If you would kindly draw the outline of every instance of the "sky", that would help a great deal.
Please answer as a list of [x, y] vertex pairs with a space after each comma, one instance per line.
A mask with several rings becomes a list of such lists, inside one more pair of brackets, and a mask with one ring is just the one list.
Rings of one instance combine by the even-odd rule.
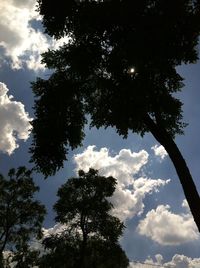
[[[114, 206], [112, 213], [124, 221], [126, 228], [120, 242], [130, 261], [140, 261], [164, 265], [166, 267], [172, 266], [178, 268], [200, 267], [200, 236], [194, 223], [174, 168], [165, 150], [156, 141], [151, 134], [147, 134], [142, 138], [135, 134], [130, 133], [127, 139], [123, 139], [111, 128], [98, 130], [94, 128], [90, 129], [86, 125], [85, 130], [86, 135], [83, 146], [69, 153], [68, 160], [60, 171], [56, 175], [45, 180], [41, 174], [34, 174], [34, 182], [41, 187], [36, 197], [45, 205], [48, 211], [44, 224], [46, 233], [51, 233], [60, 228], [54, 221], [55, 214], [52, 210], [52, 206], [55, 202], [57, 189], [71, 176], [75, 176], [78, 169], [87, 171], [90, 167], [98, 169], [101, 174], [105, 176], [112, 175], [117, 179], [118, 183], [112, 199]], [[62, 39], [56, 42], [43, 33], [41, 25], [41, 18], [35, 10], [35, 0], [0, 0], [0, 7], [0, 144], [0, 172], [5, 175], [10, 168], [21, 166], [33, 167], [29, 162], [30, 156], [28, 152], [31, 144], [30, 127], [29, 121], [34, 117], [33, 108], [34, 98], [30, 86], [30, 82], [35, 80], [37, 76], [48, 77], [49, 72], [41, 63], [41, 54], [49, 48], [57, 49], [67, 39]], [[190, 169], [199, 192], [200, 188], [199, 174], [200, 150], [199, 144], [200, 128], [200, 107], [199, 103], [200, 95], [199, 89], [200, 79], [200, 61], [193, 65], [179, 66], [178, 71], [185, 79], [185, 86], [179, 96], [183, 103], [183, 111], [184, 121], [189, 124], [186, 128], [184, 135], [176, 137], [176, 141]], [[130, 267], [136, 267], [135, 263], [130, 263]]]

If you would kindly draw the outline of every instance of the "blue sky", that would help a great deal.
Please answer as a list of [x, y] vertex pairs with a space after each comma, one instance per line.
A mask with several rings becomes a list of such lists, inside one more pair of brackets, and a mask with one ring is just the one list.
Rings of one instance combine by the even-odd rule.
[[[37, 197], [46, 205], [48, 212], [44, 225], [46, 229], [54, 226], [52, 207], [56, 199], [56, 193], [59, 186], [71, 176], [75, 176], [76, 169], [81, 168], [86, 170], [90, 167], [98, 168], [103, 175], [114, 175], [118, 180], [118, 186], [113, 201], [116, 209], [112, 212], [125, 221], [126, 229], [121, 240], [122, 245], [131, 260], [139, 260], [160, 263], [170, 263], [176, 265], [173, 267], [200, 267], [200, 257], [199, 253], [200, 243], [200, 238], [192, 219], [186, 203], [184, 201], [184, 196], [174, 168], [169, 158], [151, 135], [147, 134], [143, 137], [130, 133], [127, 139], [123, 139], [116, 134], [114, 129], [90, 129], [86, 126], [85, 130], [86, 136], [82, 147], [70, 153], [63, 169], [58, 172], [55, 177], [44, 180], [42, 175], [38, 174], [34, 176], [35, 182], [41, 187]], [[0, 23], [0, 131], [1, 138], [0, 145], [0, 172], [6, 174], [9, 168], [25, 165], [31, 167], [29, 160], [30, 156], [28, 152], [32, 137], [28, 138], [29, 118], [33, 117], [33, 97], [30, 87], [30, 82], [38, 76], [46, 77], [49, 73], [40, 63], [40, 53], [45, 51], [48, 47], [53, 48], [59, 47], [57, 43], [41, 33], [40, 19], [35, 11], [35, 0], [1, 0], [0, 5], [1, 16]], [[183, 109], [184, 121], [190, 123], [185, 130], [185, 135], [176, 137], [176, 142], [184, 156], [190, 169], [197, 187], [200, 192], [199, 172], [200, 154], [199, 142], [200, 130], [200, 107], [199, 103], [200, 97], [199, 87], [200, 79], [199, 73], [200, 69], [200, 61], [193, 65], [181, 66], [177, 69], [185, 79], [185, 87], [179, 95], [184, 104]], [[64, 41], [60, 39], [59, 44]], [[9, 98], [10, 94], [14, 98]]]

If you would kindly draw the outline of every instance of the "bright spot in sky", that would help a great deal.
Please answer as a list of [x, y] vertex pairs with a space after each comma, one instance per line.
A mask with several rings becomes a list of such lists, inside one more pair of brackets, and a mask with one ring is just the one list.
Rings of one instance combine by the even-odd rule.
[[129, 68], [128, 73], [130, 74], [134, 74], [135, 73], [135, 69], [136, 68], [133, 67]]

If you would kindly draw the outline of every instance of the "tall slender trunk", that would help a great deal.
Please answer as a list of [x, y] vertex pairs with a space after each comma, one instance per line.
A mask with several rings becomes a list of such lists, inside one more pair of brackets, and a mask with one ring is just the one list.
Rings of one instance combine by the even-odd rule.
[[86, 266], [86, 262], [85, 264], [86, 258], [85, 254], [86, 255], [87, 239], [88, 235], [86, 229], [86, 217], [83, 212], [81, 216], [81, 218], [80, 225], [82, 233], [82, 239], [83, 237], [80, 250], [80, 267], [85, 268]]
[[0, 255], [0, 268], [4, 268], [3, 261], [4, 263], [3, 256], [3, 252], [1, 250]]
[[182, 155], [177, 146], [165, 128], [155, 122], [154, 121], [148, 114], [145, 118], [145, 122], [148, 127], [150, 131], [159, 143], [164, 146], [164, 147], [167, 152], [173, 163], [179, 178], [181, 184], [187, 201], [194, 219], [200, 233], [200, 198], [192, 177], [185, 161]]
[[85, 264], [86, 260], [86, 254], [87, 240], [87, 234], [84, 233], [83, 236], [83, 238], [81, 250], [81, 264], [82, 266], [80, 267], [85, 268], [86, 266], [86, 262]]

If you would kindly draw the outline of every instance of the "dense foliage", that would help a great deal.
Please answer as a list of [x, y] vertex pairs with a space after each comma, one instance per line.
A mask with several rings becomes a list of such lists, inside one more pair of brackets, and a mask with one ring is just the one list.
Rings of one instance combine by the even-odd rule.
[[39, 189], [34, 183], [31, 177], [31, 171], [26, 169], [25, 167], [19, 167], [17, 170], [11, 169], [8, 174], [8, 178], [6, 178], [2, 175], [0, 175], [0, 244], [0, 261], [1, 259], [0, 268], [2, 264], [3, 251], [8, 251], [12, 252], [12, 256], [16, 255], [18, 260], [20, 255], [23, 258], [26, 254], [22, 254], [28, 251], [28, 244], [31, 238], [36, 236], [37, 237], [41, 237], [41, 228], [45, 213], [45, 208], [39, 201], [35, 200], [34, 195]]
[[84, 136], [84, 125], [90, 117], [90, 126], [103, 127], [113, 126], [118, 133], [124, 137], [132, 131], [142, 135], [146, 132], [151, 132], [160, 144], [164, 146], [175, 167], [195, 221], [200, 231], [200, 198], [188, 168], [179, 150], [174, 142], [175, 135], [183, 132], [184, 123], [182, 119], [182, 102], [176, 98], [175, 93], [183, 88], [183, 79], [177, 72], [177, 66], [183, 63], [195, 63], [198, 58], [197, 47], [200, 30], [200, 0], [178, 0], [174, 1], [158, 0], [81, 0], [57, 1], [38, 0], [38, 9], [43, 18], [43, 23], [48, 34], [57, 38], [67, 36], [69, 41], [57, 50], [49, 51], [43, 54], [43, 62], [53, 72], [47, 80], [39, 78], [33, 85], [33, 90], [35, 94], [35, 118], [33, 122], [33, 143], [31, 148], [32, 160], [35, 164], [36, 168], [47, 176], [53, 174], [62, 166], [69, 148], [73, 149], [80, 145]]
[[109, 268], [113, 267], [124, 268], [128, 266], [128, 260], [124, 252], [118, 242], [119, 237], [121, 236], [124, 226], [119, 219], [110, 214], [112, 204], [109, 200], [115, 190], [116, 180], [112, 177], [106, 177], [100, 176], [96, 170], [90, 169], [88, 173], [79, 170], [79, 177], [70, 179], [59, 189], [58, 194], [59, 198], [54, 207], [57, 215], [56, 221], [65, 225], [65, 230], [57, 234], [54, 234], [44, 239], [43, 243], [45, 247], [50, 252], [42, 257], [40, 267], [64, 268], [67, 267], [73, 268], [78, 267], [87, 268], [91, 267], [96, 268]]
[[97, 127], [115, 126], [119, 134], [126, 136], [129, 130], [142, 134], [150, 130], [145, 118], [149, 116], [159, 122], [173, 136], [177, 133], [182, 132], [181, 109], [182, 103], [172, 95], [183, 87], [182, 78], [176, 71], [176, 66], [182, 63], [194, 63], [197, 59], [197, 52], [196, 47], [200, 30], [199, 17], [199, 2], [188, 0], [167, 1], [163, 0], [156, 1], [152, 0], [128, 0], [80, 1], [76, 0], [62, 1], [58, 5], [57, 1], [38, 0], [39, 9], [47, 33], [57, 38], [64, 36], [69, 36], [69, 42], [56, 51], [49, 51], [43, 55], [43, 61], [47, 67], [55, 70], [48, 80], [39, 79], [33, 85], [33, 89], [37, 98], [35, 104], [36, 118], [33, 123], [33, 132], [34, 142], [32, 147], [33, 159], [41, 171], [48, 175], [54, 173], [56, 169], [61, 167], [68, 148], [75, 148], [80, 144], [84, 136], [83, 131], [87, 113], [91, 115], [91, 125]]

